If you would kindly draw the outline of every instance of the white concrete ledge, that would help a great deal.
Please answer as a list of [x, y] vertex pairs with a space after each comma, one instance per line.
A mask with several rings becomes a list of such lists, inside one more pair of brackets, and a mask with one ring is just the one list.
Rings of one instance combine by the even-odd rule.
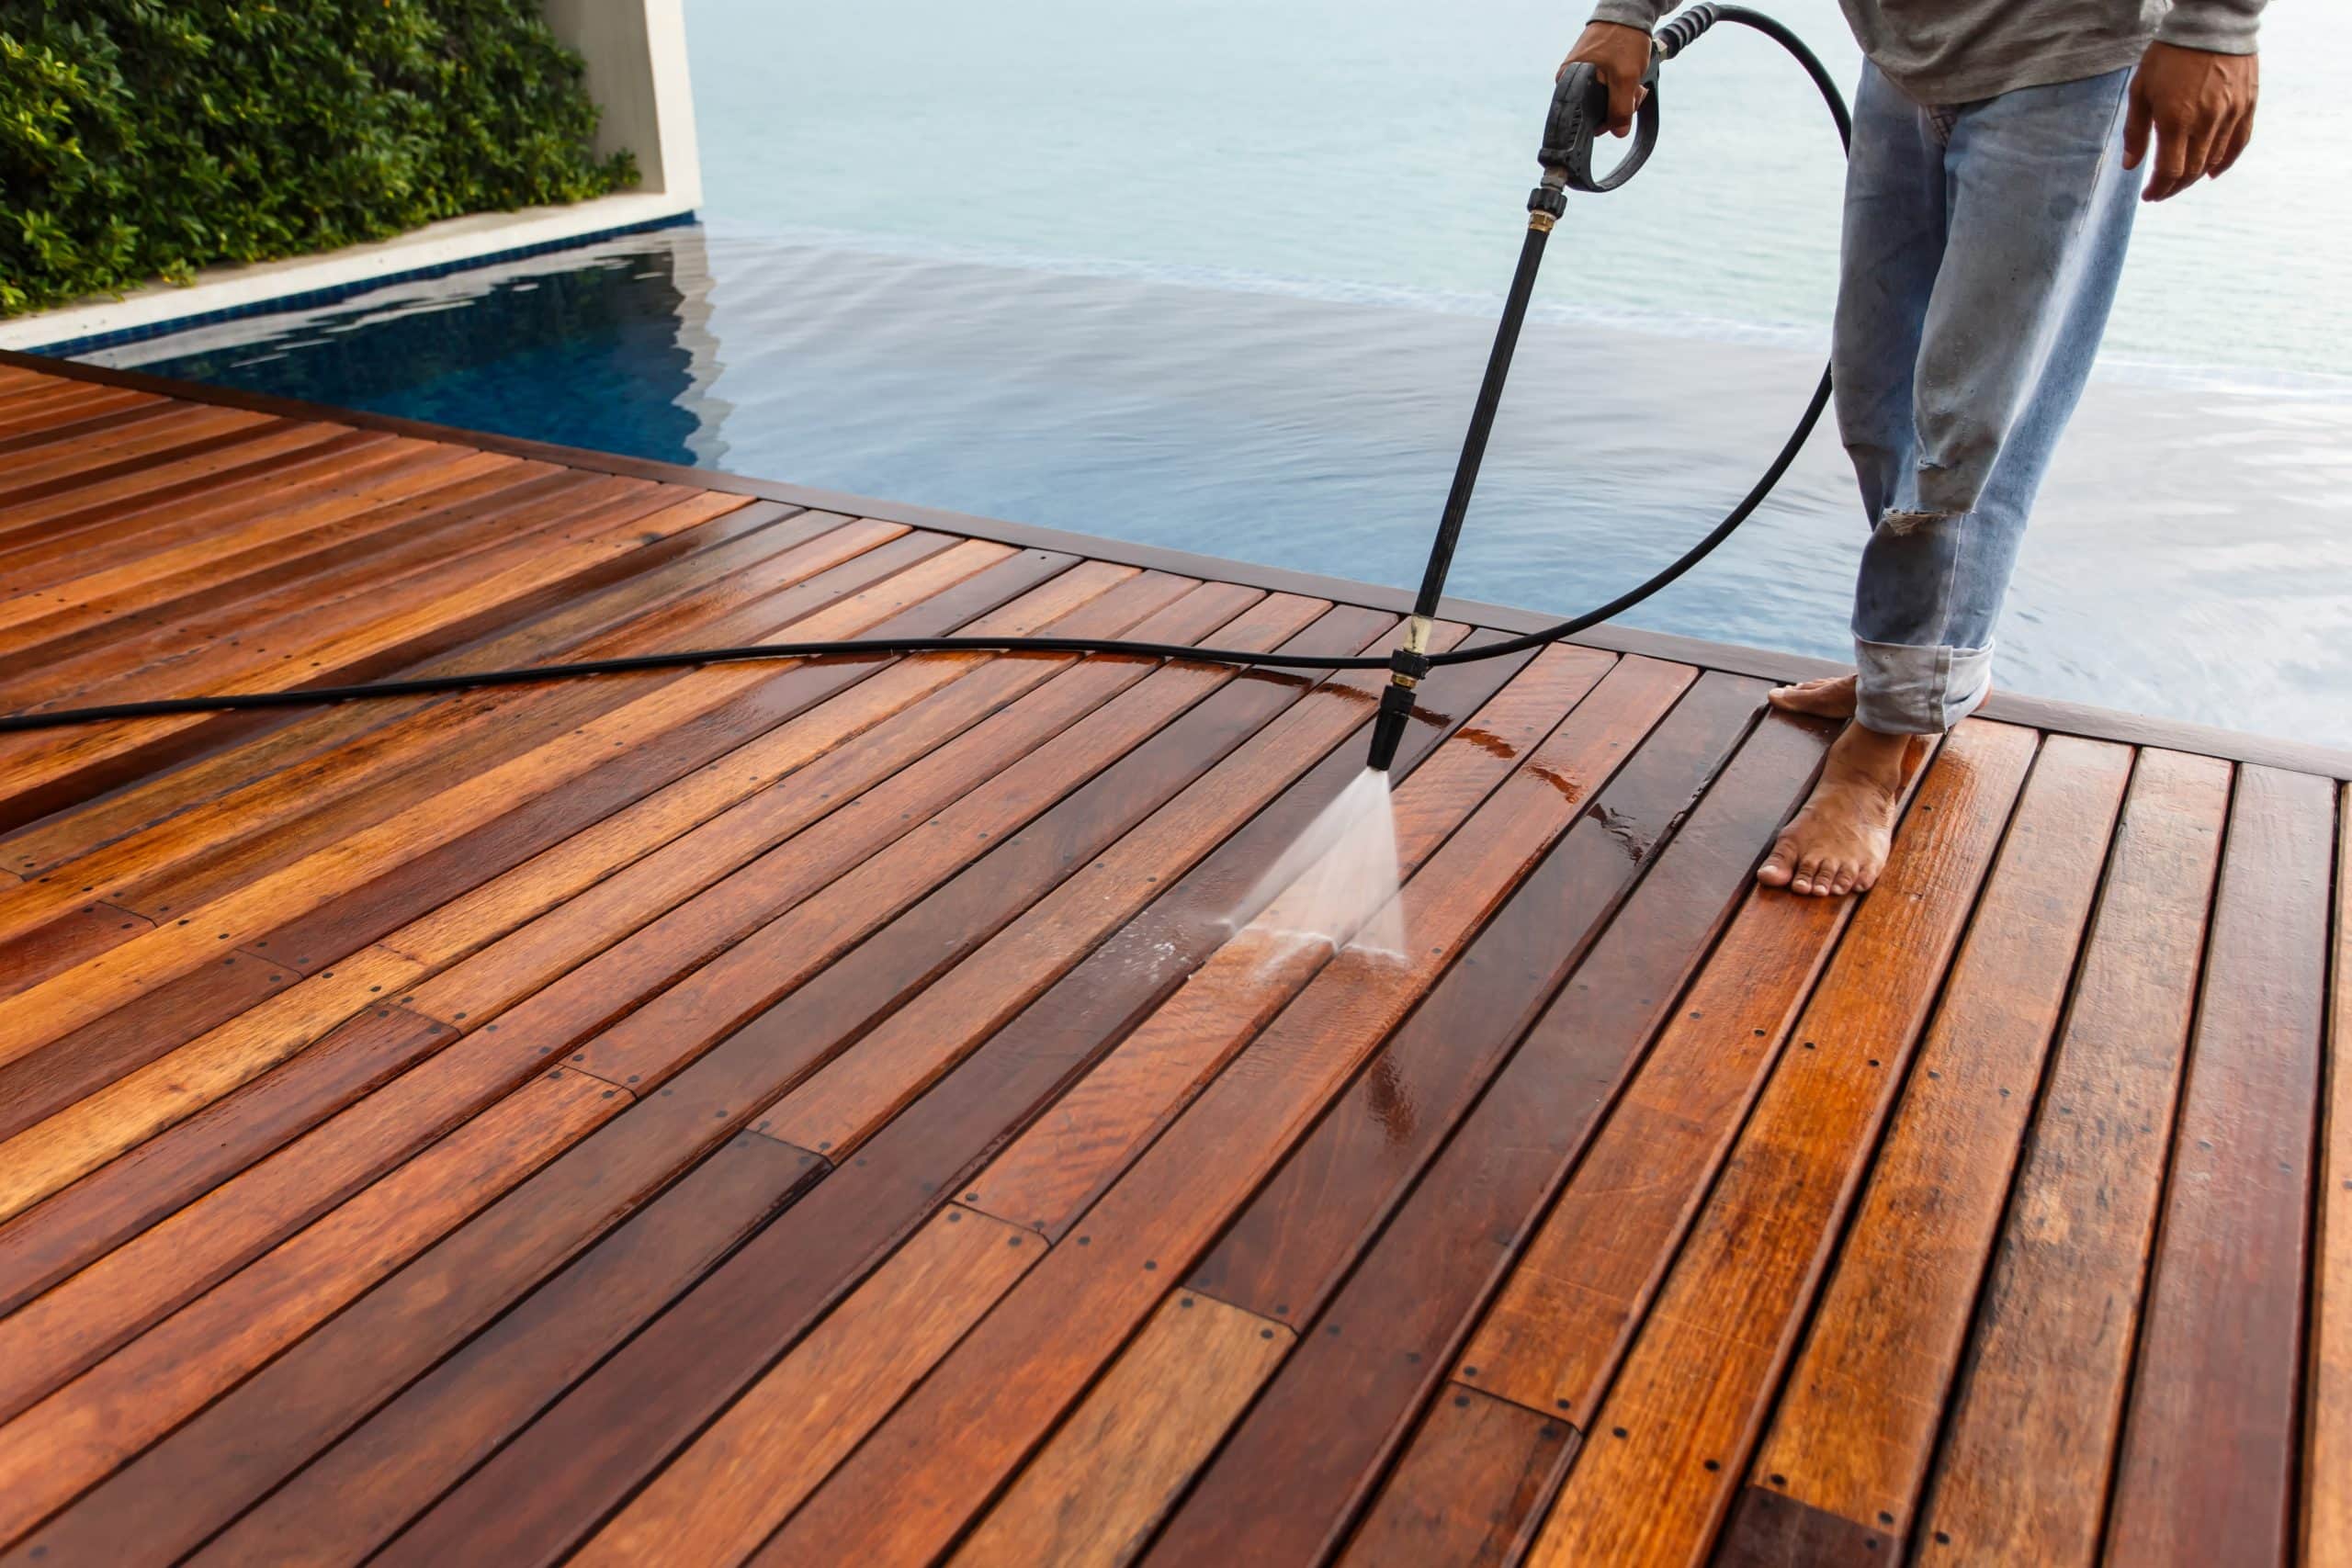
[[574, 204], [469, 215], [445, 220], [386, 240], [287, 260], [203, 269], [188, 286], [153, 285], [123, 296], [0, 321], [0, 348], [29, 350], [203, 319], [305, 296], [342, 290], [539, 246], [553, 245], [681, 217], [692, 209], [692, 194], [631, 191]]

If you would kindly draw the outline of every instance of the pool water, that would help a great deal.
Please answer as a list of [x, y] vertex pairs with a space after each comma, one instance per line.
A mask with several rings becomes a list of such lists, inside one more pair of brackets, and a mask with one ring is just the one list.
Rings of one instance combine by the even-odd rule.
[[[710, 194], [705, 221], [96, 352], [91, 359], [317, 400], [1403, 586], [1417, 582], [1518, 243], [1531, 132], [1562, 25], [1556, 8], [1501, 0], [1464, 7], [1141, 3], [1134, 12], [1033, 0], [977, 11], [918, 0], [843, 8], [701, 0], [688, 17]], [[2045, 490], [2001, 630], [2000, 682], [2041, 695], [2352, 745], [2352, 555], [2343, 495], [2352, 469], [2352, 379], [2336, 373], [2347, 326], [2338, 181], [2292, 185], [2294, 145], [2256, 169], [2201, 189], [2147, 220], [2110, 348]], [[1622, 196], [1577, 205], [1555, 238], [1451, 581], [1462, 594], [1566, 614], [1612, 595], [1678, 552], [1744, 491], [1796, 416], [1818, 370], [1835, 231], [1836, 169], [1782, 62], [1746, 39], [1687, 57], [1659, 161]], [[1838, 659], [1863, 524], [1843, 455], [1825, 432], [1736, 539], [1628, 623]], [[2301, 6], [2306, 56], [2274, 65], [2264, 108], [2346, 118], [2296, 70], [2352, 62], [2352, 26]], [[1796, 0], [1787, 13], [1846, 70], [1830, 0]]]

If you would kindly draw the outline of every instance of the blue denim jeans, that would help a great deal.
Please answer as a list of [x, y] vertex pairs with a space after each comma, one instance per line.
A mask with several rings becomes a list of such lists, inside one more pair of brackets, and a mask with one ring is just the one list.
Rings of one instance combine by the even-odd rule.
[[1983, 698], [1990, 684], [1996, 624], [2039, 483], [2086, 379], [2109, 314], [2137, 204], [2137, 179], [2120, 164], [2130, 69], [1954, 106], [1919, 106], [1867, 64], [1855, 107], [1833, 351], [1836, 409], [1871, 527], [1859, 574], [1853, 617], [1860, 722], [1882, 732], [1932, 733], [1947, 729]]

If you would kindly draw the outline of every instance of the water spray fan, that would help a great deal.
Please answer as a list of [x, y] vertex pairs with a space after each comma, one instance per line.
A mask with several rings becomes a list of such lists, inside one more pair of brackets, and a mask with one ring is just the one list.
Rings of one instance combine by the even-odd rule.
[[1817, 57], [1781, 23], [1742, 6], [1700, 3], [1657, 31], [1631, 148], [1605, 175], [1592, 170], [1596, 134], [1607, 122], [1607, 91], [1589, 64], [1569, 66], [1555, 83], [1539, 155], [1542, 178], [1529, 197], [1526, 233], [1434, 542], [1401, 646], [1388, 656], [1319, 656], [1106, 638], [1062, 637], [876, 638], [695, 649], [345, 685], [168, 697], [123, 704], [0, 715], [0, 734], [165, 716], [307, 706], [732, 662], [945, 652], [1101, 653], [1261, 668], [1319, 671], [1386, 669], [1390, 675], [1374, 720], [1370, 756], [1372, 770], [1389, 771], [1411, 716], [1418, 684], [1436, 667], [1517, 654], [1564, 639], [1623, 613], [1672, 583], [1724, 542], [1772, 491], [1816, 424], [1829, 400], [1829, 374], [1824, 369], [1804, 413], [1770, 464], [1740, 502], [1695, 543], [1654, 575], [1604, 604], [1534, 632], [1436, 654], [1429, 652], [1433, 622], [1548, 237], [1567, 209], [1566, 192], [1601, 194], [1620, 188], [1639, 170], [1655, 146], [1659, 122], [1658, 68], [1721, 20], [1736, 23], [1771, 37], [1802, 64], [1825, 99], [1843, 143], [1850, 132], [1846, 103]]

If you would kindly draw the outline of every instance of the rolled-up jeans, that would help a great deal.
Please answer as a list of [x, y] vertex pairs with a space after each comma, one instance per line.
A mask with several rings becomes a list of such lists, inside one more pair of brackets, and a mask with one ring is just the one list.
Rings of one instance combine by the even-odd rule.
[[2130, 69], [1955, 106], [1920, 106], [1867, 64], [1855, 107], [1833, 351], [1836, 409], [1871, 527], [1860, 566], [1853, 612], [1860, 722], [1883, 733], [1938, 733], [1982, 702], [1991, 683], [1995, 627], [2037, 491], [2089, 373], [2109, 310], [2137, 205], [2136, 177], [2120, 166]]

